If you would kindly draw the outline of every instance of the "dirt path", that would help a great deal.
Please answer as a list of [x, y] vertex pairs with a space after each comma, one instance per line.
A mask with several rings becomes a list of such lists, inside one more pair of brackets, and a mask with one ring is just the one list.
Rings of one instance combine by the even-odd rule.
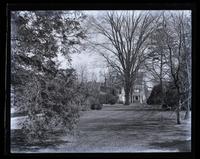
[[[190, 131], [191, 127], [190, 121], [184, 121], [184, 123], [180, 125], [176, 125], [175, 115], [171, 112], [165, 111], [151, 110], [149, 109], [145, 110], [135, 106], [114, 105], [112, 106], [108, 105], [104, 106], [102, 110], [95, 110], [84, 112], [82, 113], [79, 125], [79, 129], [78, 134], [76, 139], [69, 143], [65, 143], [59, 144], [56, 147], [52, 148], [39, 149], [37, 152], [101, 152], [165, 152], [190, 151]], [[168, 117], [171, 115], [171, 118]]]

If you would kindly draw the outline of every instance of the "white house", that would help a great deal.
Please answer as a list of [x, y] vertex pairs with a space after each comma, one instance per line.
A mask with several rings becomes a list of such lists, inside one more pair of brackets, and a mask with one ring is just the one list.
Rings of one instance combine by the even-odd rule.
[[[129, 96], [130, 103], [134, 103], [138, 102], [141, 103], [145, 103], [147, 99], [147, 93], [145, 89], [146, 89], [146, 86], [144, 82], [144, 74], [143, 72], [139, 72], [138, 75], [137, 79], [135, 81], [130, 93], [130, 98]], [[119, 101], [124, 103], [125, 101], [125, 92], [123, 86], [119, 92]]]

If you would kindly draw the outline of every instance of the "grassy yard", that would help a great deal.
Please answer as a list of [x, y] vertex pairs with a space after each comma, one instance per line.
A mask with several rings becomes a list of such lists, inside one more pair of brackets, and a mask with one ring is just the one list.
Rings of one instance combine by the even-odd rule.
[[[48, 144], [42, 145], [37, 145], [32, 147], [26, 146], [21, 146], [21, 147], [14, 142], [12, 144], [12, 152], [49, 152], [53, 153], [58, 152], [180, 152], [178, 151], [185, 152], [191, 151], [191, 121], [184, 121], [183, 119], [181, 125], [176, 125], [176, 117], [175, 113], [168, 111], [161, 111], [158, 109], [153, 110], [151, 107], [147, 106], [132, 105], [128, 106], [120, 105], [105, 105], [102, 110], [93, 110], [89, 111], [81, 112], [81, 116], [79, 124], [77, 133], [75, 137], [71, 137], [60, 134], [56, 134]], [[20, 136], [20, 130], [15, 129], [11, 132], [13, 132], [13, 137]], [[184, 112], [181, 112], [182, 119], [184, 116]], [[14, 124], [14, 118], [13, 121]]]

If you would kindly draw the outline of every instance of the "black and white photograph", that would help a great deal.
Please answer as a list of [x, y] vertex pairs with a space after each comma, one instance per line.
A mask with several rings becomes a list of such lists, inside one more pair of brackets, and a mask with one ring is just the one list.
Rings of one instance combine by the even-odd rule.
[[10, 103], [10, 153], [146, 153], [191, 152], [192, 98], [192, 10], [11, 10], [10, 15]]

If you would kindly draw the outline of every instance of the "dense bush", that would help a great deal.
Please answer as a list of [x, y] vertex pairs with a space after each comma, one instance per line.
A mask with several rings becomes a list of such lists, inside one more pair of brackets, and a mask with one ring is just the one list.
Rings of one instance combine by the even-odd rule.
[[[163, 84], [163, 97], [164, 99], [162, 107], [164, 109], [174, 109], [174, 108], [178, 103], [177, 104], [178, 100], [177, 102], [178, 96], [177, 91], [173, 84], [171, 83], [169, 83], [165, 84], [167, 83]], [[157, 105], [161, 104], [162, 100], [161, 87], [160, 83], [159, 85], [154, 86], [150, 95], [148, 99], [147, 100], [147, 104], [153, 105]]]
[[162, 98], [160, 91], [161, 93], [161, 86], [159, 85], [155, 85], [157, 86], [154, 86], [150, 95], [148, 99], [147, 100], [147, 104], [152, 105], [157, 104], [161, 104], [161, 96]]
[[107, 104], [107, 99], [106, 98], [107, 94], [100, 94], [99, 97], [99, 102], [102, 104]]
[[[172, 83], [169, 83], [164, 85], [164, 96], [162, 108], [166, 110], [174, 110], [175, 108], [178, 104], [178, 93], [175, 87]], [[147, 100], [147, 104], [153, 105], [156, 104], [161, 104], [161, 86], [159, 85], [155, 85], [157, 86], [154, 86], [150, 95], [148, 99]], [[186, 102], [185, 102], [181, 105], [181, 109], [184, 110], [186, 109], [188, 103]], [[183, 93], [181, 97], [181, 101], [184, 101], [184, 99], [187, 99], [187, 93]]]
[[79, 94], [77, 98], [78, 98], [78, 102], [80, 107], [79, 107], [81, 111], [86, 111], [90, 109], [90, 98], [89, 100], [90, 94], [89, 89], [87, 85], [87, 83], [79, 83], [78, 85], [79, 89], [78, 87]]
[[78, 94], [77, 93], [76, 78], [73, 70], [69, 69], [64, 71], [58, 71], [55, 77], [53, 77], [50, 79], [46, 78], [43, 81], [42, 77], [37, 77], [37, 81], [34, 75], [30, 76], [31, 78], [27, 81], [21, 96], [23, 96], [23, 103], [27, 103], [20, 106], [21, 110], [27, 110], [27, 116], [26, 120], [21, 123], [22, 127], [22, 132], [25, 139], [27, 143], [41, 142], [45, 142], [45, 139], [53, 134], [55, 130], [61, 129], [68, 133], [72, 131], [76, 125], [78, 121], [79, 115], [79, 110], [78, 106], [77, 101]]
[[94, 104], [91, 104], [91, 109], [94, 110], [101, 110], [102, 108], [102, 104], [98, 103]]
[[164, 103], [163, 108], [165, 109], [171, 107], [171, 109], [175, 109], [176, 105], [178, 105], [178, 94], [176, 89], [171, 83], [169, 86], [168, 84], [168, 88], [166, 92], [165, 91]]
[[101, 102], [100, 104], [99, 98], [96, 98], [91, 96], [89, 99], [90, 103], [90, 108], [93, 110], [98, 110], [102, 109], [103, 104]]
[[[81, 46], [81, 41], [86, 37], [81, 22], [85, 17], [82, 13], [78, 12], [62, 11], [13, 11], [11, 15], [11, 83], [13, 90], [13, 107], [16, 107], [18, 112], [26, 112], [27, 116], [26, 121], [21, 121], [22, 126], [23, 136], [26, 140], [30, 144], [37, 140], [37, 142], [43, 142], [47, 136], [51, 136], [49, 133], [53, 134], [56, 129], [60, 129], [70, 131], [75, 127], [79, 116], [79, 103], [77, 99], [79, 96], [79, 90], [77, 86], [76, 77], [74, 70], [70, 69], [63, 70], [59, 69], [59, 60], [56, 60], [60, 53], [69, 62], [71, 59], [71, 53], [74, 53], [78, 51], [78, 46]], [[58, 41], [63, 41], [61, 46]], [[55, 35], [59, 36], [59, 40], [56, 36]]]
[[124, 104], [124, 102], [122, 101], [118, 101], [118, 104]]
[[107, 96], [107, 100], [108, 104], [115, 104], [117, 102], [118, 98], [118, 97], [111, 94], [108, 94]]
[[84, 98], [82, 102], [80, 104], [80, 110], [83, 111], [88, 111], [90, 108], [90, 101], [88, 97]]
[[104, 94], [100, 94], [100, 95], [99, 99], [101, 104], [113, 104], [117, 103], [118, 99], [118, 96], [112, 95], [114, 94], [106, 93]]

